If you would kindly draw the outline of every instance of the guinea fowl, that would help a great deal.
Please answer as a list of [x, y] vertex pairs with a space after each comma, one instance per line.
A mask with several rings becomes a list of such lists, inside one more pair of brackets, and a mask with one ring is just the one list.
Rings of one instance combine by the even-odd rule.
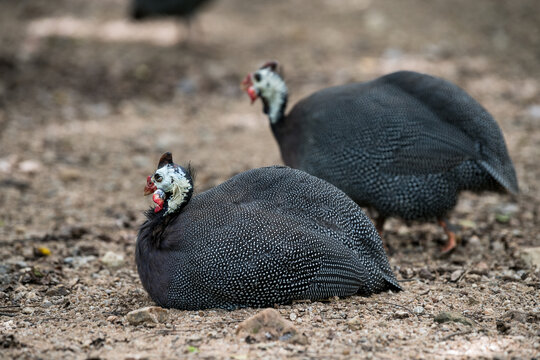
[[186, 19], [189, 29], [189, 23], [191, 18], [197, 9], [210, 2], [210, 0], [132, 0], [131, 9], [131, 14], [134, 19], [139, 20], [152, 17], [173, 16]]
[[189, 170], [173, 163], [171, 153], [166, 153], [160, 159], [157, 170], [147, 181], [145, 194], [154, 194], [156, 208], [147, 212], [147, 219], [139, 231], [136, 247], [136, 262], [142, 285], [159, 306], [185, 309], [263, 307], [300, 299], [322, 299], [334, 296], [368, 295], [386, 290], [400, 291], [400, 287], [391, 270], [378, 233], [369, 219], [357, 205], [341, 191], [325, 181], [298, 170], [278, 166], [250, 170], [235, 176], [224, 183], [192, 198], [193, 182]]
[[463, 90], [448, 81], [428, 75], [407, 71], [395, 72], [366, 83], [355, 83], [323, 89], [300, 101], [285, 115], [288, 96], [287, 86], [276, 70], [277, 62], [269, 62], [245, 78], [242, 84], [252, 101], [261, 98], [264, 112], [268, 116], [285, 164], [324, 179], [341, 189], [360, 205], [377, 209], [376, 227], [381, 234], [386, 217], [397, 216], [407, 220], [424, 220], [436, 218], [448, 237], [443, 253], [450, 251], [456, 246], [455, 234], [449, 230], [445, 217], [456, 204], [460, 190], [482, 191], [487, 190], [517, 194], [518, 186], [515, 171], [507, 150], [501, 130], [490, 114]]

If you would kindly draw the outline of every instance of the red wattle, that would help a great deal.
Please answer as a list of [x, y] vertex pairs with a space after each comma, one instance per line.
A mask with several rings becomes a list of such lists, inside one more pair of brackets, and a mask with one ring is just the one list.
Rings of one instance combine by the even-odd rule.
[[252, 104], [256, 101], [258, 96], [256, 91], [254, 87], [253, 86], [249, 86], [246, 91], [250, 98]]
[[158, 191], [154, 193], [152, 198], [157, 207], [154, 208], [154, 212], [156, 213], [162, 210], [164, 205], [164, 200], [162, 197], [162, 193]]

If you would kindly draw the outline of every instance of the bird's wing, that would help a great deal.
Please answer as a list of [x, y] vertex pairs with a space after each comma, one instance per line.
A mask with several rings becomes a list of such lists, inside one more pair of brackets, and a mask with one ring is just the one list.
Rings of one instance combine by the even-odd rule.
[[412, 117], [406, 126], [399, 126], [399, 131], [391, 132], [387, 141], [395, 145], [390, 146], [391, 156], [387, 157], [392, 160], [385, 164], [381, 170], [389, 174], [402, 175], [418, 175], [443, 172], [448, 171], [467, 160], [481, 160], [480, 149], [480, 144], [476, 142], [460, 129], [448, 123], [438, 119], [426, 109], [420, 107], [410, 110], [406, 116]]
[[[221, 303], [235, 307], [238, 303], [250, 306], [270, 306], [276, 303], [288, 302], [304, 294], [322, 267], [324, 254], [308, 244], [300, 229], [296, 231], [288, 226], [283, 226], [282, 219], [280, 224], [270, 219], [264, 225], [252, 217], [240, 218], [237, 213], [236, 220], [220, 229], [214, 229], [211, 235], [216, 245], [211, 249], [205, 245], [193, 258], [194, 264], [191, 273], [192, 279], [201, 286], [200, 290]], [[229, 254], [221, 258], [215, 258], [215, 254]], [[272, 238], [265, 239], [264, 235]]]
[[[404, 71], [390, 74], [377, 80], [382, 84], [381, 88], [390, 89], [405, 99], [410, 99], [409, 113], [419, 115], [419, 132], [408, 139], [414, 141], [397, 150], [395, 168], [405, 170], [405, 166], [410, 166], [420, 171], [432, 165], [447, 163], [446, 167], [452, 167], [464, 160], [475, 159], [498, 181], [510, 191], [516, 193], [518, 189], [516, 174], [507, 150], [502, 132], [495, 120], [485, 109], [461, 88], [443, 79], [414, 72]], [[413, 122], [418, 119], [408, 119]]]
[[[323, 89], [297, 103], [286, 120], [307, 123], [302, 128], [303, 138], [301, 142], [303, 148], [299, 153], [318, 152], [317, 157], [322, 162], [353, 156], [379, 162], [380, 170], [393, 174], [423, 174], [448, 170], [468, 159], [475, 159], [498, 181], [511, 192], [518, 192], [515, 170], [508, 154], [502, 133], [496, 122], [486, 110], [462, 89], [446, 80], [414, 72], [403, 71], [390, 74], [366, 83], [357, 83]], [[333, 164], [325, 164], [332, 169]]]
[[[348, 85], [325, 89], [300, 102], [295, 108], [292, 115], [300, 114], [309, 118], [310, 127], [306, 127], [303, 142], [309, 144], [309, 139], [314, 138], [318, 147], [331, 156], [320, 155], [321, 161], [329, 161], [343, 157], [350, 158], [355, 156], [359, 159], [365, 158], [369, 161], [377, 161], [382, 171], [397, 175], [407, 175], [423, 174], [446, 171], [469, 159], [479, 159], [478, 146], [473, 137], [461, 128], [458, 121], [450, 121], [423, 101], [406, 92], [391, 82], [381, 82], [379, 79], [373, 82]], [[310, 153], [314, 154], [314, 148], [309, 148]], [[294, 119], [302, 116], [290, 116]]]
[[[254, 299], [260, 302], [252, 306], [270, 305], [274, 302], [287, 302], [294, 299], [305, 298], [308, 289], [318, 288], [322, 297], [326, 294], [335, 294], [350, 295], [356, 293], [362, 282], [360, 264], [355, 253], [339, 240], [334, 241], [318, 227], [313, 224], [306, 224], [311, 221], [295, 219], [295, 214], [272, 217], [267, 212], [265, 223], [256, 222], [254, 218], [237, 219], [232, 225], [235, 229], [218, 237], [225, 239], [235, 239], [228, 245], [240, 248], [245, 245], [242, 255], [228, 257], [228, 261], [219, 264], [220, 270], [218, 277], [213, 279], [209, 289], [216, 297], [226, 299], [231, 302], [249, 303]], [[210, 255], [201, 253], [201, 260]]]
[[[230, 304], [240, 303], [255, 306], [264, 306], [306, 297], [308, 289], [319, 286], [321, 290], [310, 294], [340, 293], [351, 295], [357, 291], [362, 282], [360, 263], [355, 252], [340, 239], [342, 230], [332, 229], [333, 221], [322, 209], [336, 207], [335, 199], [329, 191], [339, 191], [329, 184], [300, 171], [284, 168], [267, 168], [254, 170], [239, 175], [208, 192], [195, 197], [192, 206], [187, 206], [184, 215], [189, 214], [189, 220], [184, 225], [190, 236], [201, 240], [191, 241], [198, 248], [189, 250], [194, 259], [191, 274], [194, 283], [200, 283], [201, 292], [212, 293], [214, 298]], [[214, 204], [207, 209], [193, 205], [200, 202]], [[346, 221], [342, 219], [342, 227], [349, 229]], [[340, 192], [344, 199], [354, 205], [350, 199]]]

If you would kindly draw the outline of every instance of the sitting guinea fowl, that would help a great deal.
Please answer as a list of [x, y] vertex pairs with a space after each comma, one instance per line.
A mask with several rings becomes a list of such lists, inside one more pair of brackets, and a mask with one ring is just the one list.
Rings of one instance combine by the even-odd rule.
[[171, 153], [166, 153], [161, 158], [156, 171], [147, 182], [145, 194], [153, 193], [157, 208], [147, 213], [148, 218], [139, 231], [136, 248], [136, 262], [141, 282], [154, 301], [161, 306], [183, 309], [258, 307], [272, 306], [277, 303], [287, 303], [299, 299], [322, 299], [334, 296], [368, 295], [386, 290], [401, 290], [391, 270], [379, 236], [373, 225], [360, 208], [341, 191], [328, 183], [301, 171], [283, 167], [271, 167], [251, 170], [235, 176], [224, 183], [192, 198], [193, 186], [190, 171], [173, 163]]
[[449, 230], [444, 218], [455, 205], [460, 190], [484, 191], [483, 190], [519, 192], [514, 168], [507, 151], [501, 130], [490, 114], [462, 89], [445, 80], [420, 73], [405, 71], [393, 73], [365, 83], [356, 83], [323, 89], [297, 103], [289, 113], [285, 115], [288, 91], [284, 81], [276, 71], [277, 62], [269, 62], [255, 72], [248, 75], [242, 84], [253, 102], [258, 98], [262, 100], [264, 113], [268, 115], [274, 135], [278, 142], [284, 163], [324, 179], [341, 189], [360, 205], [376, 208], [378, 215], [376, 224], [380, 234], [386, 217], [398, 216], [406, 220], [417, 220], [437, 218], [449, 238], [442, 252], [448, 252], [456, 246], [455, 234]]

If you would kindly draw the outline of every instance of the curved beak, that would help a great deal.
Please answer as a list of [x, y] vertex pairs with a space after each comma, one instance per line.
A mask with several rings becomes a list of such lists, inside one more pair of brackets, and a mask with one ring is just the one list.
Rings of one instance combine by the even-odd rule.
[[258, 96], [258, 91], [253, 87], [253, 83], [251, 78], [251, 74], [248, 74], [244, 80], [242, 81], [241, 86], [242, 90], [246, 92], [250, 98], [252, 104], [257, 100]]
[[148, 176], [146, 185], [144, 189], [144, 196], [150, 195], [150, 194], [154, 193], [157, 189], [156, 185], [155, 185], [151, 179], [151, 176]]

